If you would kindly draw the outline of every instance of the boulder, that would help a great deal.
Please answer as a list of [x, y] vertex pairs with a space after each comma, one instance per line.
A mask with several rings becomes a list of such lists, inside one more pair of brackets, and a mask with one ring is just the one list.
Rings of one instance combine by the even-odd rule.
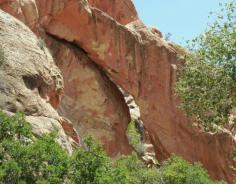
[[72, 152], [72, 146], [60, 123], [61, 118], [53, 107], [54, 106], [59, 103], [59, 97], [63, 89], [63, 81], [61, 73], [54, 63], [52, 58], [48, 50], [42, 42], [21, 22], [4, 12], [0, 10], [0, 87], [0, 109], [9, 113], [22, 112], [26, 113], [26, 120], [32, 124], [34, 133], [38, 135], [49, 132], [55, 126], [59, 132], [59, 141], [68, 152]]

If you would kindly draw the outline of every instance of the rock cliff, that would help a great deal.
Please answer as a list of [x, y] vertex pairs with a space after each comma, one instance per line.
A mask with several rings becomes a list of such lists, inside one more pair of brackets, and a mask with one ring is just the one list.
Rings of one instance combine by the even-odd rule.
[[[235, 148], [234, 134], [226, 130], [216, 133], [207, 133], [196, 126], [178, 108], [178, 101], [173, 90], [175, 83], [179, 65], [183, 62], [178, 57], [175, 48], [163, 39], [161, 34], [157, 29], [146, 27], [139, 19], [133, 5], [130, 0], [41, 0], [0, 0], [0, 8], [16, 17], [30, 27], [35, 34], [45, 40], [47, 46], [50, 50], [56, 64], [60, 69], [64, 78], [65, 87], [60, 104], [55, 81], [54, 88], [48, 94], [48, 100], [59, 113], [72, 121], [73, 126], [82, 136], [91, 134], [101, 140], [107, 152], [112, 156], [119, 154], [129, 154], [132, 150], [125, 135], [126, 129], [131, 115], [120, 88], [128, 94], [132, 95], [140, 110], [140, 117], [144, 125], [145, 130], [149, 135], [150, 142], [154, 147], [157, 158], [162, 161], [173, 153], [181, 156], [190, 161], [201, 161], [213, 178], [225, 179], [231, 183], [236, 173], [230, 168], [236, 164], [232, 157], [232, 153]], [[43, 111], [49, 104], [40, 105], [41, 112], [50, 113], [58, 117], [57, 112], [50, 107], [50, 110]], [[22, 104], [23, 111], [28, 112], [35, 108], [28, 108], [27, 104]], [[18, 83], [24, 82], [25, 87], [32, 81], [27, 77]], [[43, 81], [41, 72], [36, 81]], [[33, 65], [34, 61], [30, 61], [26, 63]], [[43, 63], [39, 68], [47, 65]], [[1, 35], [0, 39], [6, 39]], [[33, 99], [39, 99], [39, 95]], [[21, 33], [17, 34], [21, 38]]]
[[[58, 100], [59, 96], [63, 89], [63, 80], [59, 70], [54, 63], [52, 58], [48, 50], [36, 36], [21, 22], [0, 10], [0, 70], [0, 108], [10, 115], [18, 111], [24, 112], [26, 115], [26, 120], [31, 123], [35, 134], [40, 135], [57, 129], [59, 133], [59, 142], [68, 152], [72, 152], [72, 146], [80, 142], [77, 135], [75, 137], [67, 136], [68, 130], [64, 130], [61, 124], [66, 121], [62, 117], [61, 118], [53, 107]], [[69, 130], [76, 132], [73, 128]]]

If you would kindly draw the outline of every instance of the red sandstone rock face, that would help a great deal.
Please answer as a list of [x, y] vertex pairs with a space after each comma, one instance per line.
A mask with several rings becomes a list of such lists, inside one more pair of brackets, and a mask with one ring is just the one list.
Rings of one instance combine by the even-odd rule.
[[[51, 94], [50, 102], [54, 108], [58, 108], [61, 115], [70, 119], [73, 123], [74, 127], [67, 121], [62, 121], [62, 125], [67, 135], [74, 134], [74, 128], [78, 131], [83, 138], [86, 135], [91, 135], [102, 142], [104, 146], [104, 148], [110, 156], [115, 156], [119, 154], [130, 154], [132, 150], [125, 135], [127, 125], [130, 120], [130, 116], [122, 95], [118, 89], [117, 86], [112, 83], [101, 70], [96, 67], [83, 51], [68, 44], [64, 44], [54, 39], [48, 37], [44, 32], [40, 25], [43, 24], [49, 20], [48, 15], [51, 12], [58, 11], [64, 7], [64, 2], [60, 1], [55, 5], [48, 1], [40, 1], [36, 2], [42, 11], [37, 11], [39, 10], [31, 7], [36, 7], [35, 2], [26, 0], [23, 5], [15, 1], [9, 3], [8, 1], [0, 2], [1, 8], [17, 17], [24, 22], [37, 34], [41, 36], [45, 40], [47, 45], [51, 50], [56, 63], [62, 71], [62, 74], [65, 79], [65, 89], [59, 106], [58, 102], [59, 102], [58, 96]], [[37, 17], [37, 23], [32, 23], [32, 21], [25, 21], [28, 17]], [[76, 137], [74, 141], [78, 142]]]
[[[105, 70], [110, 77], [125, 90], [134, 96], [136, 101], [140, 107], [141, 117], [155, 147], [157, 158], [163, 159], [174, 153], [182, 156], [186, 159], [192, 161], [201, 161], [209, 171], [212, 177], [225, 179], [231, 184], [235, 174], [230, 167], [235, 165], [231, 154], [235, 146], [235, 142], [233, 136], [230, 132], [225, 131], [215, 134], [206, 133], [195, 127], [177, 107], [177, 102], [173, 90], [176, 78], [176, 73], [179, 62], [175, 52], [174, 48], [161, 38], [160, 33], [154, 29], [148, 29], [139, 21], [132, 22], [128, 19], [120, 19], [119, 15], [110, 10], [107, 3], [102, 4], [103, 1], [89, 1], [95, 6], [102, 9], [106, 14], [99, 9], [90, 7], [86, 0], [63, 0], [59, 1], [47, 0], [37, 0], [36, 3], [39, 17], [38, 26], [48, 34], [52, 35], [72, 43], [85, 50], [90, 59]], [[121, 1], [116, 1], [115, 7], [122, 7]], [[12, 12], [8, 6], [3, 9]], [[119, 21], [123, 24], [130, 23], [125, 26], [118, 23]], [[117, 19], [116, 22], [113, 18]]]
[[88, 0], [88, 1], [90, 5], [99, 9], [106, 13], [113, 18], [118, 22], [122, 24], [127, 24], [136, 20], [138, 20], [138, 18], [136, 10], [131, 0]]
[[[141, 112], [141, 116], [156, 148], [156, 151], [159, 158], [165, 158], [172, 153], [184, 156], [187, 159], [193, 161], [201, 161], [209, 170], [212, 176], [232, 180], [233, 174], [229, 166], [233, 161], [230, 154], [234, 144], [233, 138], [230, 134], [224, 133], [217, 135], [212, 135], [202, 132], [191, 126], [191, 124], [181, 112], [177, 110], [174, 94], [172, 88], [175, 81], [175, 65], [178, 61], [174, 49], [157, 35], [148, 30], [144, 27], [137, 25], [133, 26], [129, 25], [130, 29], [118, 24], [109, 17], [96, 9], [91, 9], [88, 11], [84, 8], [78, 8], [82, 5], [75, 1], [70, 1], [63, 10], [54, 15], [50, 23], [44, 26], [47, 32], [61, 38], [74, 42], [85, 50], [89, 54], [90, 58], [105, 69], [113, 79], [124, 89], [133, 95], [140, 106]], [[68, 13], [82, 22], [75, 22], [70, 19]]]
[[35, 27], [38, 22], [38, 12], [37, 7], [34, 0], [25, 0], [21, 1], [15, 0], [0, 0], [0, 4], [1, 8], [2, 9], [7, 12], [16, 17], [23, 22], [28, 26], [31, 28]]
[[44, 133], [48, 133], [56, 129], [58, 130], [58, 141], [60, 145], [70, 153], [72, 152], [72, 143], [69, 136], [66, 135], [66, 133], [60, 123], [60, 117], [50, 103], [54, 102], [55, 106], [56, 99], [63, 89], [63, 80], [60, 71], [56, 66], [48, 50], [24, 24], [8, 14], [0, 10], [0, 57], [1, 62], [0, 71], [0, 109], [12, 116], [16, 112], [24, 112], [26, 116], [26, 120], [32, 125], [32, 130], [35, 135], [41, 135]]
[[130, 120], [130, 116], [126, 105], [122, 95], [115, 84], [112, 83], [106, 76], [87, 56], [82, 50], [64, 42], [47, 37], [47, 44], [52, 52], [57, 65], [61, 69], [62, 74], [65, 79], [64, 83], [65, 90], [61, 100], [61, 103], [59, 109], [60, 114], [70, 119], [73, 123], [74, 127], [78, 131], [80, 136], [84, 137], [87, 135], [91, 135], [97, 139], [101, 140], [107, 153], [112, 156], [115, 156], [119, 154], [130, 154], [132, 150], [128, 143], [125, 133], [127, 124]]

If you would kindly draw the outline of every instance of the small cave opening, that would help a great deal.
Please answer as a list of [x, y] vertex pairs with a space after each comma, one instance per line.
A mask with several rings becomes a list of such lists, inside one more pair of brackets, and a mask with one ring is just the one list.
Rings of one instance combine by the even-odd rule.
[[22, 76], [22, 78], [26, 87], [30, 90], [32, 91], [36, 91], [39, 95], [42, 98], [46, 99], [47, 97], [48, 88], [46, 84], [44, 84], [42, 78], [39, 76]]

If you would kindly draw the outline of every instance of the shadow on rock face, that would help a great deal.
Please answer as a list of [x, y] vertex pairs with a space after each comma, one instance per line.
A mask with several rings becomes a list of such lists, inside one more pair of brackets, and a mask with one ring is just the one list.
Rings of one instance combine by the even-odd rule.
[[10, 114], [20, 111], [26, 113], [26, 120], [32, 125], [34, 134], [41, 135], [44, 133], [48, 133], [56, 128], [58, 131], [58, 143], [70, 153], [72, 150], [72, 142], [66, 131], [65, 131], [61, 125], [62, 118], [58, 115], [57, 111], [52, 107], [59, 102], [59, 96], [63, 88], [63, 80], [59, 70], [56, 66], [51, 56], [45, 47], [40, 47], [38, 39], [36, 37], [25, 25], [9, 15], [0, 10], [0, 65], [0, 109]]
[[[44, 116], [57, 119], [59, 118], [57, 113], [50, 104], [51, 99], [59, 95], [63, 88], [63, 80], [58, 68], [54, 64], [53, 60], [46, 48], [41, 49], [38, 44], [38, 40], [34, 34], [20, 22], [14, 19], [5, 13], [1, 12], [0, 19], [0, 35], [1, 55], [3, 58], [1, 59], [0, 76], [0, 106], [1, 108], [12, 112], [21, 111], [26, 113], [27, 115]], [[55, 96], [50, 95], [55, 93]]]

